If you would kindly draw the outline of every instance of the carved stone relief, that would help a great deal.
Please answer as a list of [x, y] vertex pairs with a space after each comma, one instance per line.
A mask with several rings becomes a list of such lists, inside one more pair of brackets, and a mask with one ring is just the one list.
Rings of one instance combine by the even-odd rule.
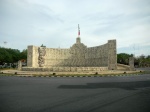
[[39, 55], [38, 60], [39, 67], [44, 67], [45, 62], [45, 58], [44, 57], [46, 54], [46, 47], [39, 47], [38, 50]]

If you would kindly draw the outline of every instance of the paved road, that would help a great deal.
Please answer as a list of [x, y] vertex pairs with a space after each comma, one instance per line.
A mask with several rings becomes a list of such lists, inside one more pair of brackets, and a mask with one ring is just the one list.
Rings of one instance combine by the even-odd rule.
[[150, 75], [140, 75], [138, 76], [123, 76], [119, 77], [115, 76], [116, 77], [95, 77], [73, 78], [69, 77], [65, 78], [60, 77], [60, 78], [55, 77], [51, 78], [24, 77], [20, 77], [0, 76], [0, 112], [150, 112]]
[[136, 68], [136, 70], [139, 70], [150, 71], [150, 67], [146, 67], [142, 68]]

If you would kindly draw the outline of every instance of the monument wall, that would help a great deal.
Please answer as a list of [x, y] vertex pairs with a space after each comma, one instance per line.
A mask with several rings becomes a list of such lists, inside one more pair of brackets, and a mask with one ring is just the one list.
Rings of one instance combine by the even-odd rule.
[[79, 70], [79, 67], [85, 67], [85, 69], [89, 67], [104, 67], [112, 70], [113, 69], [117, 69], [117, 64], [116, 45], [116, 40], [108, 40], [108, 42], [106, 44], [94, 47], [88, 47], [84, 45], [84, 44], [80, 42], [80, 37], [77, 37], [76, 42], [76, 43], [71, 46], [71, 47], [67, 49], [55, 48], [51, 48], [32, 46], [28, 46], [27, 65], [27, 67], [37, 68], [41, 67], [48, 68], [54, 68], [52, 69], [59, 67], [59, 69], [62, 67], [72, 67], [72, 69], [78, 67]]

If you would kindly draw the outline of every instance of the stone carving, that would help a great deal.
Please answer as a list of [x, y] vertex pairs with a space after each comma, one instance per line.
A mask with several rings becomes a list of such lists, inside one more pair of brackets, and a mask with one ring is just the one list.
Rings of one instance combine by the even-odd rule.
[[46, 47], [39, 47], [38, 50], [39, 55], [38, 60], [39, 67], [44, 67], [45, 60], [44, 56], [46, 55]]

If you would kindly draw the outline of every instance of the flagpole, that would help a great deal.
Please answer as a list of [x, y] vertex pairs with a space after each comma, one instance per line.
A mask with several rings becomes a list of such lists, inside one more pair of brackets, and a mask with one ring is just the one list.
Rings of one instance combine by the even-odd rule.
[[80, 28], [78, 23], [78, 37], [80, 37]]
[[78, 37], [76, 39], [76, 43], [78, 44], [82, 43], [80, 41], [80, 28], [78, 23]]

